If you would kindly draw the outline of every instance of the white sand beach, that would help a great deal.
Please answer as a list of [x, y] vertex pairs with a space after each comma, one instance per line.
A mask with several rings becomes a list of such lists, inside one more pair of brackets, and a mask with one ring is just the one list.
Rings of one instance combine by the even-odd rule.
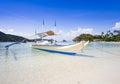
[[12, 61], [9, 59], [5, 61], [1, 67], [0, 65], [0, 84], [120, 84], [120, 62], [120, 57], [112, 58], [103, 58], [78, 56], [71, 56], [55, 54], [54, 54], [51, 53], [46, 56], [38, 56], [19, 58], [18, 60], [14, 61]]

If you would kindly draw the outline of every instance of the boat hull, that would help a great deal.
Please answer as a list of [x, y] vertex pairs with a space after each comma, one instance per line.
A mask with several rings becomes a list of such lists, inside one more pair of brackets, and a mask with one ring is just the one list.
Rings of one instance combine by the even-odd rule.
[[73, 52], [66, 52], [54, 50], [43, 49], [39, 48], [35, 48], [35, 49], [48, 52], [53, 53], [57, 53], [61, 54], [72, 55], [73, 56], [77, 54]]
[[42, 46], [44, 45], [33, 45], [33, 49], [34, 47], [35, 49], [49, 52], [55, 53], [66, 54], [70, 55], [74, 55], [78, 52], [84, 47], [88, 44], [88, 42], [82, 41], [81, 42], [76, 44], [65, 46], [59, 46], [53, 45], [55, 46], [46, 45]]

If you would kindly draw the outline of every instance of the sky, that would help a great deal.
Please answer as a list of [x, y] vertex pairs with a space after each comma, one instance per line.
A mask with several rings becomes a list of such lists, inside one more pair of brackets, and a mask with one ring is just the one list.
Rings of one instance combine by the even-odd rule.
[[[0, 31], [5, 32], [3, 33], [18, 35], [29, 38], [34, 38], [34, 35], [35, 31], [40, 32], [44, 32], [50, 30], [56, 31], [54, 32], [59, 35], [56, 36], [56, 40], [61, 40], [65, 39], [67, 40], [71, 40], [77, 36], [83, 33], [89, 33], [94, 35], [97, 34], [101, 34], [101, 32], [105, 32], [109, 30], [120, 30], [120, 4], [119, 6], [120, 1], [118, 0], [0, 0]], [[43, 19], [44, 21], [44, 30], [42, 27]], [[56, 21], [56, 28], [54, 28], [55, 23]], [[53, 37], [49, 37], [47, 38], [51, 38]]]

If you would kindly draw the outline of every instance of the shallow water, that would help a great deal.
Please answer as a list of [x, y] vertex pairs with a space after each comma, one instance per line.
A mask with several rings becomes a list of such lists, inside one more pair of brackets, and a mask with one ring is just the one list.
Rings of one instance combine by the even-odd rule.
[[84, 53], [90, 55], [92, 55], [96, 57], [100, 57], [103, 58], [108, 57], [106, 58], [114, 57], [112, 58], [116, 57], [120, 57], [120, 51], [119, 53], [120, 47], [120, 43], [118, 42], [92, 42], [88, 44], [84, 49]]
[[[31, 47], [31, 43], [26, 43], [16, 44], [12, 46], [7, 50], [5, 48], [6, 45], [11, 44], [10, 42], [6, 42], [4, 43], [0, 43], [0, 84], [120, 84], [119, 77], [120, 76], [119, 72], [120, 68], [119, 69], [120, 61], [120, 51], [119, 53], [120, 47], [120, 43], [115, 43], [99, 42], [95, 42], [89, 43], [86, 47], [79, 51], [79, 52], [76, 56], [72, 56], [59, 54], [50, 53], [38, 50], [36, 50]], [[91, 76], [92, 74], [92, 78]]]
[[[31, 47], [31, 43], [26, 43], [16, 44], [12, 46], [11, 45], [7, 51], [5, 47], [5, 46], [9, 44], [11, 44], [11, 42], [1, 42], [0, 45], [0, 61], [11, 60], [19, 60], [19, 58], [30, 57], [38, 56], [42, 56], [46, 55], [46, 56], [50, 54], [54, 55], [58, 55], [59, 54], [50, 53], [38, 50], [36, 50]], [[101, 57], [120, 57], [120, 51], [119, 53], [120, 47], [120, 43], [110, 42], [92, 42], [90, 43], [84, 48], [77, 53], [79, 53], [78, 56], [83, 55], [81, 56], [86, 56]]]

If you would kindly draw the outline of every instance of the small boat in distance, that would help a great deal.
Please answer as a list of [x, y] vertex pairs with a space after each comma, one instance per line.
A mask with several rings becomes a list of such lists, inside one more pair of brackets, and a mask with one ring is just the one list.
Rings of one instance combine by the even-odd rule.
[[59, 45], [33, 45], [33, 48], [39, 50], [45, 51], [48, 52], [57, 53], [71, 55], [76, 55], [79, 51], [80, 50], [86, 46], [89, 42], [90, 41], [82, 41], [79, 43], [75, 43], [77, 44], [63, 46]]

